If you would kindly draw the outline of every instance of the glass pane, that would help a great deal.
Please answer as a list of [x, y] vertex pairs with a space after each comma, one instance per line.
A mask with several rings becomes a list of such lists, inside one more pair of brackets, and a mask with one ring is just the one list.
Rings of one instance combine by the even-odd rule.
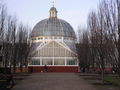
[[63, 59], [55, 59], [54, 61], [54, 65], [65, 65], [65, 60]]
[[67, 60], [67, 65], [77, 65], [77, 61], [74, 59], [72, 60]]
[[32, 65], [40, 65], [40, 60], [39, 59], [36, 59], [32, 60]]
[[42, 59], [42, 65], [52, 65], [52, 59]]

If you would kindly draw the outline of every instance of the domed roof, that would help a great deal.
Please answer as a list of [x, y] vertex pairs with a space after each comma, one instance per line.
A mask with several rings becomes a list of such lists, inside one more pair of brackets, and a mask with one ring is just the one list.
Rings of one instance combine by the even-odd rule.
[[50, 11], [53, 10], [57, 11], [58, 10], [54, 7], [52, 7], [51, 6]]
[[[59, 19], [58, 20], [57, 15], [53, 15], [58, 13], [55, 11], [57, 11], [55, 7], [52, 7], [50, 10], [50, 17], [47, 19], [45, 19], [37, 23], [33, 29], [32, 34], [31, 32], [31, 37], [44, 36], [57, 36], [70, 37], [75, 38], [75, 36], [76, 38], [75, 33], [73, 29], [70, 24], [65, 21], [61, 19]], [[54, 14], [51, 12], [56, 12]]]

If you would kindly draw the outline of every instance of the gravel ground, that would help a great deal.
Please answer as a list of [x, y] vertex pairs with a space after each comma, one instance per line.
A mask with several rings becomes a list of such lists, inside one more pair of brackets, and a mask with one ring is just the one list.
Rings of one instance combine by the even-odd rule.
[[77, 73], [34, 73], [29, 76], [25, 78], [27, 79], [22, 80], [20, 83], [15, 86], [14, 86], [12, 90], [98, 90], [92, 85], [91, 85], [86, 81], [80, 77]]

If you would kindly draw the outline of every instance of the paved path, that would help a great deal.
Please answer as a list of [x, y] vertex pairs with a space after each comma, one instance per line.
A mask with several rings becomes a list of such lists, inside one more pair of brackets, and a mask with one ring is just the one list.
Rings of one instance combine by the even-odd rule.
[[89, 84], [84, 80], [79, 77], [77, 73], [35, 73], [31, 75], [26, 78], [25, 80], [21, 81], [18, 85], [14, 86], [15, 87], [11, 90], [96, 90], [93, 86]]

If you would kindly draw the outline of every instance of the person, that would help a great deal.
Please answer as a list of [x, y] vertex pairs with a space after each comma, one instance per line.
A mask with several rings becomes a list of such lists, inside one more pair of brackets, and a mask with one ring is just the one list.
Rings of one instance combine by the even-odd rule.
[[47, 72], [48, 70], [48, 68], [46, 64], [44, 67], [44, 71]]

